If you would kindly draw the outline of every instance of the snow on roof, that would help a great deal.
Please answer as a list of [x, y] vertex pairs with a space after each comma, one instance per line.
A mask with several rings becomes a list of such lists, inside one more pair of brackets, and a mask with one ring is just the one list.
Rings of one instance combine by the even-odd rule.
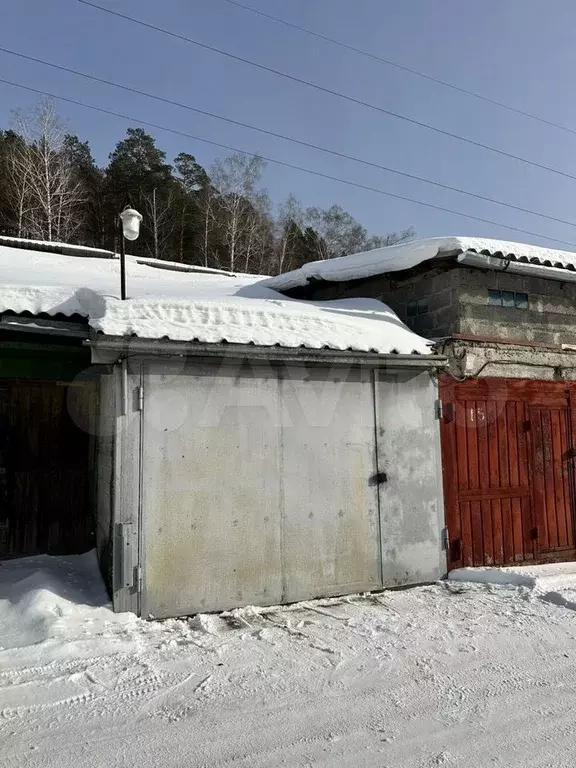
[[0, 235], [0, 244], [23, 248], [33, 248], [39, 251], [50, 251], [56, 253], [64, 251], [71, 253], [86, 254], [92, 254], [97, 257], [108, 258], [115, 258], [114, 252], [106, 249], [67, 243], [58, 241], [42, 241], [4, 235]]
[[565, 275], [558, 275], [557, 269], [576, 271], [576, 253], [567, 251], [555, 250], [527, 244], [480, 238], [460, 237], [438, 237], [390, 246], [343, 257], [309, 263], [297, 270], [276, 276], [264, 281], [264, 285], [279, 291], [289, 290], [315, 280], [340, 282], [366, 278], [381, 274], [409, 269], [429, 260], [449, 255], [460, 256], [459, 261], [466, 262], [462, 255], [472, 253], [483, 257], [467, 262], [476, 267], [496, 268], [493, 257], [503, 257], [514, 263], [527, 265], [519, 269], [508, 269], [508, 271], [533, 271], [552, 279], [567, 279]]
[[407, 328], [387, 306], [373, 299], [352, 299], [323, 302], [298, 301], [286, 298], [263, 284], [261, 276], [203, 272], [184, 272], [150, 266], [135, 257], [127, 257], [127, 301], [119, 300], [120, 266], [117, 259], [74, 256], [28, 250], [0, 245], [0, 312], [57, 315], [87, 317], [92, 328], [107, 335], [213, 343], [223, 342], [264, 346], [278, 345], [293, 348], [348, 350], [386, 354], [430, 353], [430, 344]]

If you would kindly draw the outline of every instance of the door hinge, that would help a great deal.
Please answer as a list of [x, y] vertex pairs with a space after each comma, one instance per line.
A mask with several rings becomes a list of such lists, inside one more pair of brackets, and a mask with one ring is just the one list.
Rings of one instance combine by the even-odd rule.
[[442, 420], [444, 411], [443, 407], [443, 403], [441, 399], [437, 399], [435, 402], [435, 416], [437, 420]]
[[143, 410], [144, 402], [144, 390], [143, 386], [139, 386], [137, 389], [137, 396], [138, 410], [141, 411]]
[[142, 588], [142, 566], [138, 565], [134, 567], [133, 582], [133, 589], [140, 595]]
[[449, 531], [448, 527], [446, 527], [442, 529], [441, 536], [442, 548], [445, 552], [449, 550], [450, 541], [449, 536]]
[[115, 589], [134, 589], [134, 561], [138, 558], [137, 545], [133, 523], [116, 523], [115, 528], [114, 554], [115, 558]]

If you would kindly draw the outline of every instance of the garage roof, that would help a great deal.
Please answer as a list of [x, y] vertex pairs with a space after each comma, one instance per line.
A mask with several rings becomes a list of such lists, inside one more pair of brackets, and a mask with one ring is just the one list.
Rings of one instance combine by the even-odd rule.
[[280, 292], [290, 290], [315, 280], [341, 282], [409, 269], [429, 260], [454, 256], [460, 263], [481, 268], [500, 269], [506, 267], [507, 271], [536, 274], [549, 279], [576, 280], [576, 253], [545, 248], [527, 244], [479, 238], [461, 237], [439, 237], [405, 243], [333, 259], [309, 263], [297, 270], [273, 277], [264, 281], [264, 285]]
[[58, 316], [84, 316], [94, 331], [111, 336], [136, 336], [143, 339], [164, 339], [210, 343], [250, 344], [294, 348], [349, 350], [382, 354], [429, 354], [431, 344], [409, 330], [385, 304], [372, 299], [352, 299], [323, 302], [298, 301], [286, 298], [264, 284], [260, 276], [240, 275], [127, 256], [127, 301], [119, 300], [119, 261], [108, 254], [73, 255], [0, 245], [0, 313]]

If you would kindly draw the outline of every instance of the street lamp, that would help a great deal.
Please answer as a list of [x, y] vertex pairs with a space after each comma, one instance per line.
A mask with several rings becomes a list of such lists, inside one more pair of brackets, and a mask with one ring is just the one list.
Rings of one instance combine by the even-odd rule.
[[125, 247], [124, 238], [130, 241], [134, 241], [139, 237], [140, 225], [143, 217], [139, 212], [127, 205], [119, 216], [119, 227], [122, 230], [120, 234], [120, 260], [121, 282], [121, 299], [126, 300], [126, 280], [125, 257]]

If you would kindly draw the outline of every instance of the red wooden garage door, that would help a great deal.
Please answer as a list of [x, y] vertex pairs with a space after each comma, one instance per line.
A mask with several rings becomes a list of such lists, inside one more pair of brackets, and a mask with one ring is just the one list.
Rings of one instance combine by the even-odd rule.
[[497, 379], [472, 380], [458, 384], [444, 377], [441, 384], [443, 411], [442, 433], [446, 520], [450, 544], [448, 558], [449, 568], [572, 559], [576, 556], [574, 530], [574, 469], [571, 455], [572, 432], [571, 386], [564, 382], [539, 382]]

